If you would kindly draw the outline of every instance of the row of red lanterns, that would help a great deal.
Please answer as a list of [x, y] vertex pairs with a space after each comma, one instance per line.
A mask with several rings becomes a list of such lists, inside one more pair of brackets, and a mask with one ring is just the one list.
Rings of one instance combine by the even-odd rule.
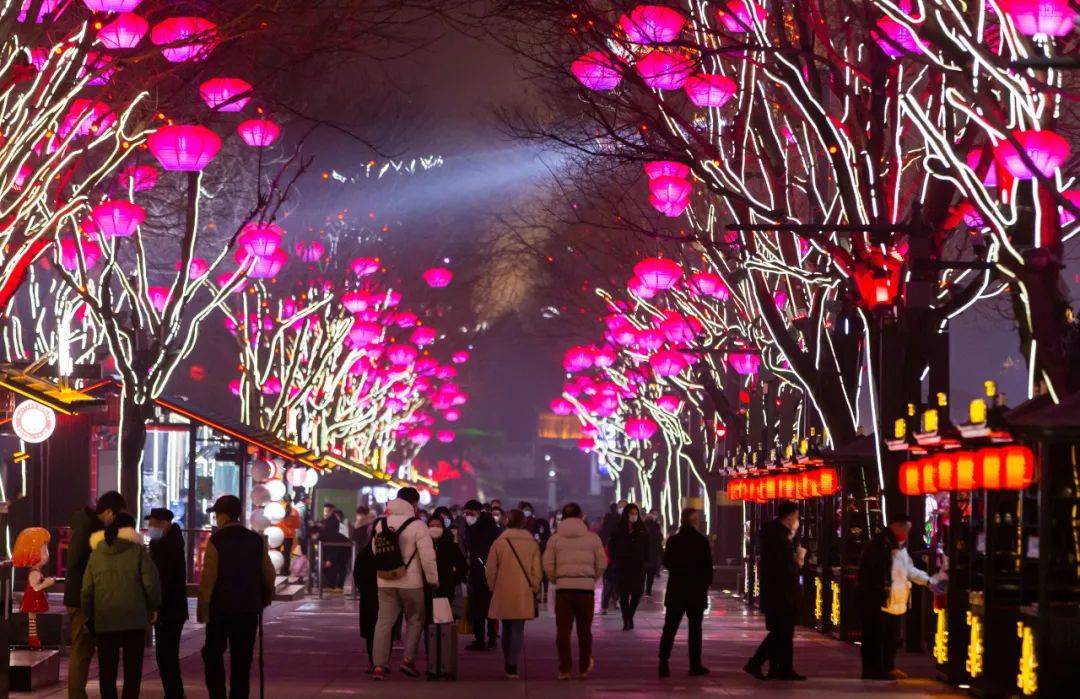
[[994, 490], [1024, 490], [1034, 481], [1034, 454], [1028, 447], [1020, 445], [1010, 445], [1002, 447], [990, 447], [975, 451], [945, 451], [923, 458], [905, 462], [901, 466], [899, 476], [899, 488], [904, 495], [925, 495], [945, 491], [961, 491], [981, 489]]
[[735, 501], [743, 500], [761, 502], [777, 499], [804, 499], [814, 497], [834, 495], [839, 489], [839, 476], [836, 469], [827, 467], [795, 473], [786, 473], [750, 478], [738, 478], [728, 482], [726, 492], [729, 499]]

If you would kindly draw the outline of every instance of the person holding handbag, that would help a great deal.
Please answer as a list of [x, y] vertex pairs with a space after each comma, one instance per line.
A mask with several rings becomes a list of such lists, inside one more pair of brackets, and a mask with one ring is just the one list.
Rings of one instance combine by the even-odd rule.
[[515, 509], [510, 512], [507, 522], [507, 528], [498, 538], [490, 549], [485, 571], [488, 584], [493, 592], [488, 613], [489, 618], [502, 621], [502, 643], [506, 676], [512, 679], [519, 678], [518, 666], [524, 639], [525, 622], [538, 616], [537, 600], [542, 580], [541, 556], [539, 546], [529, 531], [525, 527], [527, 518], [521, 510]]

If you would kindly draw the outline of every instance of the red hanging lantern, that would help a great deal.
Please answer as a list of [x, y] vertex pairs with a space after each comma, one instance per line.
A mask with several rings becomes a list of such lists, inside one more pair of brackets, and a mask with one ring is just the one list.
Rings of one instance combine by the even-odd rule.
[[799, 498], [804, 499], [812, 498], [820, 496], [816, 475], [814, 471], [805, 471], [799, 474], [798, 481], [798, 494]]
[[869, 261], [856, 263], [852, 276], [858, 293], [858, 301], [865, 309], [872, 310], [894, 303], [900, 291], [903, 267], [903, 260], [891, 255], [885, 255], [875, 250], [870, 255]]
[[954, 467], [955, 478], [948, 489], [956, 491], [968, 491], [976, 488], [977, 476], [977, 461], [975, 452], [967, 451], [960, 451], [955, 454], [955, 469]]
[[923, 494], [932, 494], [939, 491], [937, 480], [937, 474], [935, 460], [934, 458], [926, 458], [919, 461], [920, 479], [920, 488]]
[[914, 496], [922, 494], [921, 490], [920, 469], [920, 462], [919, 460], [905, 462], [901, 465], [899, 473], [899, 487], [902, 494], [909, 496]]
[[988, 490], [1023, 490], [1032, 483], [1034, 475], [1034, 454], [1027, 446], [1011, 445], [1006, 447], [984, 449], [979, 452], [979, 466], [980, 486]]
[[839, 476], [837, 471], [832, 467], [817, 469], [814, 473], [814, 477], [818, 492], [823, 496], [830, 496], [839, 491]]
[[954, 489], [954, 484], [956, 480], [956, 461], [954, 453], [942, 451], [933, 457], [935, 473], [935, 482], [939, 491], [949, 491]]
[[762, 480], [764, 484], [764, 497], [768, 500], [776, 499], [778, 496], [778, 480], [776, 476], [765, 476]]
[[797, 496], [797, 488], [798, 478], [793, 474], [783, 474], [776, 477], [778, 497], [785, 499], [795, 499]]
[[976, 487], [980, 489], [1000, 489], [1000, 476], [1002, 468], [1001, 451], [995, 447], [989, 447], [979, 450], [976, 454]]

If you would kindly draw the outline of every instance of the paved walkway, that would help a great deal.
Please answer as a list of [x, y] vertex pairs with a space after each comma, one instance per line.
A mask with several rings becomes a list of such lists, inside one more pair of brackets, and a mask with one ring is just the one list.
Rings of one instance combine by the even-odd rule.
[[[275, 699], [296, 699], [383, 695], [446, 699], [498, 692], [499, 699], [570, 699], [574, 697], [619, 697], [676, 695], [713, 696], [853, 696], [871, 692], [879, 696], [964, 696], [929, 678], [929, 662], [926, 656], [901, 654], [898, 664], [914, 678], [897, 683], [862, 682], [858, 678], [858, 649], [810, 631], [798, 631], [795, 652], [797, 669], [811, 678], [805, 683], [758, 682], [740, 670], [764, 634], [761, 616], [747, 611], [739, 601], [717, 596], [705, 623], [705, 663], [713, 672], [705, 678], [688, 678], [684, 637], [677, 639], [670, 680], [660, 680], [656, 673], [656, 656], [663, 612], [659, 600], [644, 598], [633, 631], [623, 633], [617, 612], [597, 617], [594, 645], [598, 668], [588, 680], [557, 681], [553, 616], [545, 609], [538, 620], [528, 623], [521, 681], [503, 679], [501, 652], [461, 653], [460, 682], [450, 683], [410, 679], [396, 672], [389, 681], [377, 684], [362, 672], [367, 665], [357, 627], [356, 602], [339, 597], [274, 604], [266, 622], [266, 696]], [[205, 697], [200, 654], [202, 627], [190, 624], [181, 649], [189, 699]], [[141, 696], [149, 698], [163, 696], [150, 652]], [[12, 696], [61, 697], [66, 694], [59, 686], [49, 691]], [[96, 682], [91, 683], [90, 696], [97, 696]], [[258, 697], [256, 677], [252, 695]]]

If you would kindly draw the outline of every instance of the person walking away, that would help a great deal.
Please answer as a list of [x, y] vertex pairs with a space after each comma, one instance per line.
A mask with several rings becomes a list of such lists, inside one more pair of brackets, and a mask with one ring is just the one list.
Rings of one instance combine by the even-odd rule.
[[[251, 663], [262, 610], [272, 602], [275, 589], [275, 570], [263, 537], [239, 524], [242, 508], [240, 500], [234, 495], [222, 495], [207, 512], [214, 515], [217, 528], [211, 536], [206, 547], [197, 603], [197, 621], [206, 624], [206, 637], [202, 651], [207, 689], [211, 699], [245, 699], [249, 696]], [[230, 688], [227, 694], [224, 658], [226, 647], [230, 655]]]
[[[433, 646], [425, 645], [428, 662], [427, 675], [429, 679], [456, 679], [457, 626], [453, 624], [453, 606], [458, 586], [466, 580], [468, 569], [465, 558], [446, 525], [450, 511], [440, 507], [433, 514], [427, 524], [434, 548], [439, 581], [437, 587], [430, 588], [431, 594], [427, 596], [427, 620], [430, 625], [424, 642]], [[445, 599], [446, 608], [451, 609], [449, 623], [435, 619], [435, 604], [437, 599]]]
[[570, 634], [576, 625], [579, 647], [579, 668], [583, 679], [594, 669], [595, 663], [592, 654], [592, 626], [596, 584], [603, 576], [607, 566], [607, 556], [599, 536], [589, 531], [583, 519], [583, 512], [578, 504], [570, 503], [564, 506], [558, 529], [549, 541], [542, 558], [543, 568], [548, 577], [556, 586], [555, 612], [559, 661], [558, 678], [562, 680], [570, 679], [572, 667]]
[[700, 514], [695, 508], [686, 508], [681, 512], [680, 528], [668, 541], [662, 557], [663, 564], [668, 570], [669, 575], [665, 599], [665, 617], [659, 652], [659, 677], [670, 677], [669, 662], [675, 638], [683, 616], [687, 617], [688, 633], [689, 675], [694, 676], [706, 675], [710, 672], [702, 663], [702, 624], [713, 576], [712, 554], [707, 537], [700, 532]]
[[662, 529], [659, 520], [659, 515], [656, 510], [652, 510], [645, 516], [645, 526], [648, 536], [648, 545], [646, 565], [645, 595], [651, 597], [653, 593], [653, 586], [656, 578], [660, 572], [664, 549]]
[[375, 634], [373, 679], [384, 680], [389, 672], [392, 631], [399, 614], [403, 612], [406, 624], [404, 655], [400, 668], [401, 672], [411, 678], [419, 675], [415, 662], [425, 618], [424, 584], [438, 586], [440, 581], [432, 541], [427, 527], [415, 517], [416, 507], [419, 501], [419, 492], [410, 486], [399, 489], [396, 498], [388, 503], [385, 517], [375, 522], [371, 545], [376, 563], [379, 608]]
[[890, 516], [888, 526], [874, 537], [867, 546], [860, 560], [857, 588], [857, 597], [861, 620], [862, 638], [862, 679], [879, 680], [905, 679], [908, 675], [894, 667], [902, 619], [909, 606], [911, 584], [935, 585], [940, 581], [941, 575], [930, 576], [915, 566], [905, 546], [912, 526], [907, 513], [895, 513]]
[[795, 545], [794, 538], [799, 526], [799, 509], [796, 503], [786, 500], [778, 506], [777, 517], [764, 525], [760, 534], [761, 549], [760, 578], [760, 606], [765, 615], [767, 634], [754, 655], [744, 667], [744, 671], [759, 679], [765, 679], [762, 669], [764, 662], [769, 661], [768, 680], [803, 680], [807, 678], [793, 670], [793, 640], [795, 624], [798, 619], [801, 595], [798, 573], [806, 550]]
[[361, 550], [369, 545], [372, 537], [372, 527], [375, 520], [376, 519], [367, 506], [361, 505], [356, 508], [354, 519], [350, 531], [350, 538], [356, 546], [357, 551]]
[[374, 642], [379, 610], [377, 574], [374, 553], [370, 545], [366, 545], [357, 552], [352, 573], [354, 586], [359, 599], [359, 623], [361, 635], [365, 642], [366, 652], [368, 660], [368, 668], [364, 674], [372, 674], [375, 668], [374, 659]]
[[[533, 537], [538, 544], [541, 556], [545, 550], [552, 531], [548, 519], [541, 517], [535, 517], [532, 505], [526, 501], [521, 501], [518, 507], [524, 513], [526, 520], [525, 528]], [[549, 581], [544, 574], [542, 581], [541, 602], [546, 603], [548, 597]]]
[[155, 647], [155, 656], [164, 692], [165, 699], [182, 699], [185, 695], [179, 658], [181, 637], [184, 625], [189, 617], [187, 601], [187, 556], [184, 538], [179, 527], [173, 524], [174, 513], [166, 508], [153, 508], [148, 518], [149, 553], [157, 571], [161, 586], [161, 604], [154, 627]]
[[324, 517], [319, 527], [319, 540], [324, 544], [331, 544], [322, 548], [321, 564], [322, 566], [323, 584], [331, 593], [339, 593], [343, 592], [348, 553], [344, 547], [334, 545], [347, 542], [348, 538], [342, 533], [342, 523], [339, 517], [337, 507], [330, 503], [325, 503], [323, 509]]
[[490, 549], [500, 533], [491, 515], [483, 511], [481, 504], [476, 500], [469, 500], [465, 506], [465, 553], [469, 569], [468, 573], [467, 596], [468, 615], [473, 628], [474, 640], [465, 650], [478, 651], [494, 648], [496, 636], [495, 622], [488, 619], [488, 610], [491, 594], [486, 578], [485, 568]]
[[143, 545], [142, 537], [135, 529], [135, 519], [126, 513], [119, 513], [105, 529], [94, 533], [89, 541], [93, 549], [84, 571], [80, 593], [82, 609], [96, 639], [99, 662], [99, 684], [102, 699], [117, 699], [117, 670], [123, 654], [123, 699], [137, 699], [140, 694], [144, 653], [147, 630], [156, 620], [162, 597], [157, 569]]
[[634, 629], [634, 616], [644, 590], [648, 542], [648, 535], [644, 525], [640, 518], [640, 510], [636, 504], [628, 504], [623, 510], [618, 528], [612, 536], [609, 547], [612, 563], [616, 571], [616, 583], [619, 593], [619, 604], [622, 614], [624, 631]]
[[71, 536], [66, 558], [65, 588], [63, 601], [69, 616], [69, 625], [71, 637], [71, 647], [68, 666], [68, 694], [70, 699], [87, 699], [86, 687], [89, 673], [89, 668], [95, 652], [95, 640], [86, 625], [87, 619], [81, 608], [81, 591], [84, 574], [91, 553], [90, 538], [92, 534], [101, 530], [113, 522], [116, 516], [126, 509], [126, 502], [122, 495], [115, 491], [109, 491], [99, 497], [93, 509], [85, 507], [75, 512], [70, 521]]
[[490, 618], [501, 622], [505, 673], [508, 679], [519, 678], [518, 665], [524, 642], [525, 623], [538, 615], [538, 595], [541, 587], [542, 569], [539, 545], [525, 527], [527, 518], [521, 510], [513, 509], [507, 518], [507, 528], [492, 545], [486, 567], [486, 578], [493, 595], [488, 613]]
[[611, 558], [611, 539], [618, 530], [622, 512], [625, 506], [625, 500], [618, 503], [612, 503], [609, 507], [609, 511], [604, 517], [600, 524], [599, 535], [609, 557], [609, 565], [604, 576], [601, 597], [601, 614], [606, 615], [611, 601], [619, 599], [617, 583], [617, 570]]

